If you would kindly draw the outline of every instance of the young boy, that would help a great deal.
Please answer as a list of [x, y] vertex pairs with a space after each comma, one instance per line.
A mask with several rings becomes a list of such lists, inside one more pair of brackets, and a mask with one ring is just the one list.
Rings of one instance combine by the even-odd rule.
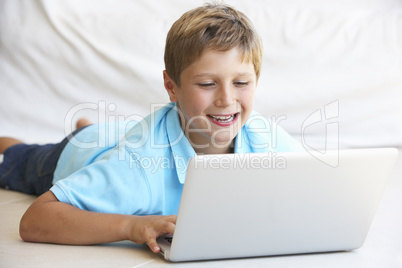
[[196, 154], [238, 153], [300, 150], [300, 145], [280, 128], [273, 129], [269, 122], [252, 111], [253, 101], [261, 66], [262, 44], [251, 24], [244, 14], [228, 6], [212, 4], [189, 11], [174, 23], [167, 36], [165, 55], [166, 69], [163, 73], [164, 84], [171, 102], [128, 129], [121, 139], [113, 138], [108, 125], [91, 125], [83, 120], [78, 123], [78, 129], [59, 144], [42, 146], [25, 144], [12, 138], [0, 138], [0, 153], [4, 153], [4, 160], [0, 167], [0, 185], [5, 188], [41, 195], [27, 210], [20, 223], [20, 235], [24, 241], [44, 242], [66, 244], [93, 244], [129, 240], [139, 244], [146, 243], [154, 253], [161, 251], [155, 239], [164, 233], [174, 234], [176, 218], [188, 161]]

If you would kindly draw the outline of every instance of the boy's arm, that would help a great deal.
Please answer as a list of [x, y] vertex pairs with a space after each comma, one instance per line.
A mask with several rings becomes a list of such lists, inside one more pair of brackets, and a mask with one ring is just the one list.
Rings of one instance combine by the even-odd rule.
[[147, 243], [153, 252], [157, 253], [161, 250], [156, 242], [156, 238], [161, 235], [166, 233], [173, 234], [176, 221], [176, 215], [166, 216], [140, 216], [89, 212], [59, 201], [50, 190], [37, 199], [28, 209], [22, 218], [20, 224], [20, 233], [21, 237], [24, 241], [37, 242], [44, 242], [62, 244], [77, 244], [81, 245], [105, 243], [126, 240], [130, 240], [138, 244]]

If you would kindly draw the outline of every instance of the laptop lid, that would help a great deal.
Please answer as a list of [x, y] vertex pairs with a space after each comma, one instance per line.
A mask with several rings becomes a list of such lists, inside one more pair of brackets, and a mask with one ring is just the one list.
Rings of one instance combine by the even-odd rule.
[[293, 153], [270, 153], [213, 155], [197, 156], [190, 160], [180, 204], [174, 237], [170, 248], [166, 248], [166, 244], [162, 236], [158, 240], [164, 252], [166, 259], [173, 261], [183, 261], [291, 254], [350, 250], [361, 247], [368, 232], [381, 196], [386, 184], [386, 180], [395, 162], [398, 151], [392, 148], [365, 149], [326, 151], [325, 158], [320, 159], [307, 152]]

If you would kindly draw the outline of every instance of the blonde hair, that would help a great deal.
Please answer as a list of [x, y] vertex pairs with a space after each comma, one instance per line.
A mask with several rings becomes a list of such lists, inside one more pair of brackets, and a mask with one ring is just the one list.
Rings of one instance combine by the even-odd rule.
[[193, 9], [183, 14], [172, 26], [167, 36], [164, 56], [165, 68], [168, 74], [175, 83], [180, 87], [180, 75], [182, 71], [201, 56], [203, 52], [207, 50], [228, 51], [234, 48], [239, 48], [243, 51], [242, 61], [252, 62], [258, 79], [260, 74], [262, 53], [262, 43], [259, 37], [248, 18], [241, 12], [229, 6], [221, 4], [207, 4], [207, 5]]

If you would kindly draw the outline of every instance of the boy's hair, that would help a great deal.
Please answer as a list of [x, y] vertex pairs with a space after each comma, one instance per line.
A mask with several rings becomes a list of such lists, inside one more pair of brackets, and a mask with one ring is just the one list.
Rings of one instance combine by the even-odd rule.
[[260, 74], [262, 53], [262, 43], [259, 37], [248, 18], [242, 13], [229, 6], [221, 4], [207, 4], [184, 13], [172, 26], [167, 36], [164, 57], [166, 70], [168, 74], [175, 83], [180, 87], [180, 75], [182, 71], [201, 56], [205, 50], [228, 51], [234, 48], [238, 48], [242, 50], [243, 54], [242, 60], [253, 64], [258, 79]]

